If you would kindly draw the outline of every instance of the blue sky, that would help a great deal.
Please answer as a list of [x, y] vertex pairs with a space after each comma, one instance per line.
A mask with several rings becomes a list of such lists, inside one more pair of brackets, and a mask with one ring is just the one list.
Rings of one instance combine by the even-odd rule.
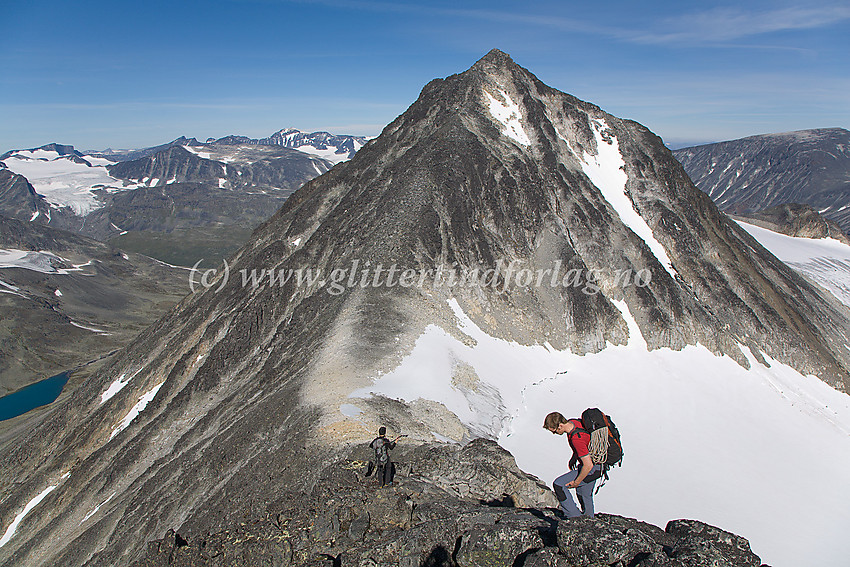
[[494, 46], [506, 52], [550, 86], [595, 103], [612, 114], [642, 122], [672, 145], [736, 138], [761, 133], [834, 126], [850, 128], [850, 4], [846, 2], [685, 2], [463, 1], [396, 2], [368, 1], [206, 0], [78, 2], [4, 2], [0, 28], [0, 151], [38, 146], [55, 141], [86, 149], [143, 147], [167, 142], [181, 135], [202, 139], [233, 134], [264, 137], [284, 127], [373, 136], [413, 102], [430, 79], [464, 71]]

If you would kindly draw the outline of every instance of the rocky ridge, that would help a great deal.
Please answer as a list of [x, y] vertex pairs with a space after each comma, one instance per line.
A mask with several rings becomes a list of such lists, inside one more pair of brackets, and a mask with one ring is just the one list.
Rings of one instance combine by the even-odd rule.
[[688, 520], [670, 521], [664, 529], [629, 518], [600, 514], [593, 518], [560, 519], [553, 494], [536, 480], [518, 470], [509, 455], [493, 442], [479, 439], [462, 448], [456, 445], [430, 444], [398, 449], [397, 473], [393, 487], [378, 488], [375, 479], [366, 477], [368, 450], [359, 450], [346, 459], [328, 465], [308, 493], [278, 495], [278, 500], [225, 530], [187, 536], [186, 532], [170, 530], [162, 538], [149, 543], [143, 556], [133, 567], [256, 565], [289, 566], [389, 567], [408, 566], [480, 567], [514, 565], [529, 567], [585, 567], [607, 565], [640, 565], [660, 567], [761, 566], [761, 562], [745, 539], [700, 522]]
[[103, 158], [115, 162], [131, 161], [151, 156], [175, 146], [199, 145], [198, 139], [192, 138], [188, 138], [182, 136], [170, 142], [156, 146], [145, 148], [125, 150], [116, 150], [108, 149], [101, 151], [94, 150], [86, 153], [91, 156]]

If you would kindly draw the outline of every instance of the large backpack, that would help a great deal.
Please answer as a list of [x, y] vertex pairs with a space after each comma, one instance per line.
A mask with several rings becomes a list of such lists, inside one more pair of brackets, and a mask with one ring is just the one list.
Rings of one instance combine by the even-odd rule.
[[588, 408], [581, 415], [582, 428], [573, 428], [570, 436], [582, 430], [591, 436], [589, 447], [592, 462], [601, 466], [601, 470], [586, 477], [584, 482], [588, 482], [603, 478], [602, 482], [596, 489], [597, 493], [608, 479], [608, 469], [615, 465], [621, 466], [623, 455], [623, 451], [620, 439], [620, 435], [612, 419], [597, 408]]
[[374, 448], [375, 454], [375, 460], [378, 465], [385, 465], [389, 460], [389, 446], [390, 442], [385, 438], [379, 436], [370, 443], [370, 447]]
[[615, 465], [622, 466], [623, 452], [619, 431], [610, 417], [597, 408], [588, 408], [580, 415], [584, 431], [591, 435], [591, 457], [594, 463], [601, 465], [606, 470]]

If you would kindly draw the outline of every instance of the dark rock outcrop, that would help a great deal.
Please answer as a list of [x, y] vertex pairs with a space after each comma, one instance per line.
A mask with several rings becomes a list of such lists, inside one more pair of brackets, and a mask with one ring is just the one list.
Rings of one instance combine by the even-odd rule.
[[[421, 446], [403, 452], [393, 487], [378, 488], [374, 479], [363, 476], [364, 462], [352, 457], [327, 467], [312, 490], [293, 501], [283, 497], [228, 530], [200, 533], [170, 530], [161, 539], [150, 542], [135, 567], [247, 565], [373, 567], [500, 567], [518, 565], [526, 567], [579, 567], [644, 565], [656, 567], [758, 567], [762, 564], [745, 539], [701, 522], [683, 519], [670, 522], [665, 530], [633, 519], [604, 514], [564, 521], [549, 504], [554, 498], [548, 490], [537, 508], [490, 504], [503, 494], [499, 474], [517, 474], [504, 467], [504, 451], [491, 442], [479, 441], [462, 449], [457, 446]], [[446, 488], [446, 483], [434, 462], [449, 459], [453, 466], [477, 468], [476, 463], [485, 461], [493, 474], [481, 474], [474, 489], [465, 498]], [[519, 473], [524, 484], [537, 488], [537, 481]]]
[[6, 168], [0, 168], [0, 214], [23, 221], [33, 220], [39, 223], [46, 223], [48, 219], [49, 205], [35, 190], [25, 177], [14, 173]]

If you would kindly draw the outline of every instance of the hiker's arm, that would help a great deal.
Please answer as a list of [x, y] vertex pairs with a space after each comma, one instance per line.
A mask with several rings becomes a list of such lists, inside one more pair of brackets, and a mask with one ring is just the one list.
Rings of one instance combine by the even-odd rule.
[[580, 459], [581, 463], [581, 469], [576, 479], [567, 484], [566, 487], [570, 488], [574, 488], [578, 487], [587, 476], [593, 468], [593, 464], [590, 455], [586, 455]]

